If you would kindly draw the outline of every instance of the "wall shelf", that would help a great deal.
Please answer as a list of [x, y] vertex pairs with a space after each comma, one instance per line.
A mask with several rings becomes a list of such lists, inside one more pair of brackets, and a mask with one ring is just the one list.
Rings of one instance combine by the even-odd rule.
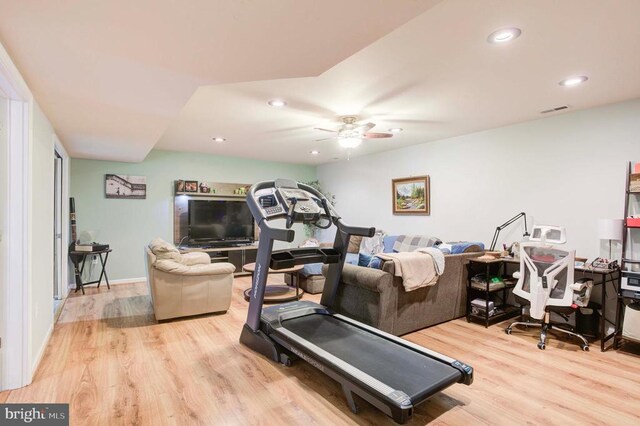
[[632, 180], [637, 181], [638, 173], [634, 173], [637, 168], [637, 163], [628, 162], [624, 216], [624, 228], [622, 244], [622, 252], [621, 267], [622, 273], [618, 288], [618, 300], [616, 314], [616, 320], [614, 336], [614, 348], [618, 349], [622, 341], [629, 340], [634, 340], [622, 334], [625, 313], [627, 304], [631, 302], [640, 300], [640, 291], [636, 291], [627, 289], [622, 289], [622, 280], [640, 276], [640, 272], [637, 272], [628, 270], [627, 265], [635, 265], [640, 264], [640, 260], [636, 260], [638, 253], [633, 253], [632, 248], [631, 239], [633, 235], [637, 235], [635, 230], [640, 228], [640, 219], [630, 217], [633, 213], [638, 211], [638, 197], [631, 197], [636, 194], [640, 194], [640, 191], [630, 190]]
[[237, 194], [215, 193], [211, 193], [189, 192], [176, 192], [174, 196], [187, 196], [196, 197], [219, 198], [235, 198], [242, 199], [246, 198], [246, 194]]

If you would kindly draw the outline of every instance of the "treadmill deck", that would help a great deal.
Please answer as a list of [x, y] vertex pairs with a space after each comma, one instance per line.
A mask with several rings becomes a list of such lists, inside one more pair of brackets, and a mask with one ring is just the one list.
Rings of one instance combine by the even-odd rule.
[[360, 328], [325, 314], [314, 313], [309, 315], [283, 320], [281, 325], [288, 330], [394, 389], [402, 391], [409, 396], [414, 405], [424, 400], [433, 394], [459, 381], [463, 374], [452, 366]]

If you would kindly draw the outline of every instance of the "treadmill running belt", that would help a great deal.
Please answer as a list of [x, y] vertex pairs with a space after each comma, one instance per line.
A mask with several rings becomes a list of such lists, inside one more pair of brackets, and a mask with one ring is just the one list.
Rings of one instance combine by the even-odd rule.
[[404, 392], [410, 397], [414, 405], [461, 379], [462, 374], [459, 370], [444, 363], [337, 319], [329, 315], [313, 314], [282, 321], [283, 327], [391, 387]]

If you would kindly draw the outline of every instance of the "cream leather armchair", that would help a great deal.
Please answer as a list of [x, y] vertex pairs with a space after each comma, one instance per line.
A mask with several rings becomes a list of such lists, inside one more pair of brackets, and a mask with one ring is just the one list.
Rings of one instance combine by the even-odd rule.
[[230, 305], [235, 267], [229, 263], [212, 263], [208, 254], [200, 252], [181, 254], [176, 247], [161, 239], [154, 239], [145, 249], [145, 258], [147, 269], [147, 280], [155, 317], [158, 320], [217, 312], [226, 312]]

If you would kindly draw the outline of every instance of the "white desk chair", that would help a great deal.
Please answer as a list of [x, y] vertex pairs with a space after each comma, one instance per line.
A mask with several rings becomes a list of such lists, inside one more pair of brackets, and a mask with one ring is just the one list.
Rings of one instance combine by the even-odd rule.
[[523, 306], [529, 306], [529, 316], [536, 321], [520, 321], [510, 324], [504, 331], [511, 335], [513, 326], [520, 325], [527, 327], [541, 327], [540, 340], [538, 344], [538, 349], [545, 349], [548, 330], [553, 329], [580, 339], [582, 350], [588, 351], [589, 347], [586, 339], [581, 335], [565, 328], [553, 325], [550, 321], [550, 313], [554, 312], [564, 316], [571, 314], [581, 307], [587, 307], [593, 283], [591, 279], [583, 279], [574, 283], [575, 251], [563, 250], [553, 246], [546, 245], [547, 241], [560, 244], [566, 242], [564, 227], [534, 227], [530, 243], [522, 243], [520, 249], [520, 271], [513, 275], [519, 279], [513, 291], [517, 302]]

